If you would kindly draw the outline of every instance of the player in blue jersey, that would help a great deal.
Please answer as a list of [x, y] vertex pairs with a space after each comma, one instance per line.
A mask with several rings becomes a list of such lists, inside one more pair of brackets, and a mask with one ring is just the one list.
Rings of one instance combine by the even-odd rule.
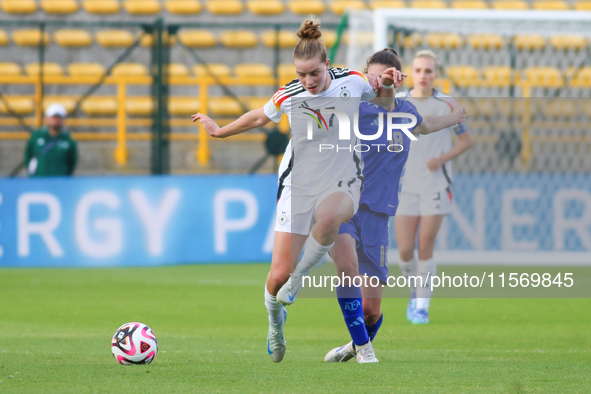
[[[389, 217], [395, 215], [398, 205], [400, 182], [409, 153], [411, 137], [402, 131], [393, 131], [390, 140], [385, 132], [376, 140], [371, 141], [371, 148], [363, 153], [365, 183], [361, 196], [359, 210], [349, 222], [341, 225], [337, 239], [330, 253], [338, 268], [348, 265], [358, 265], [360, 274], [378, 278], [379, 283], [376, 287], [371, 285], [361, 287], [362, 300], [353, 298], [343, 299], [339, 298], [339, 303], [347, 303], [350, 308], [342, 308], [345, 317], [355, 306], [361, 304], [364, 314], [364, 323], [370, 340], [373, 341], [382, 323], [381, 300], [384, 286], [388, 276], [387, 250], [389, 241], [388, 234]], [[417, 124], [410, 128], [413, 134], [429, 134], [463, 122], [468, 118], [465, 109], [453, 102], [454, 111], [447, 115], [422, 117], [413, 104], [404, 99], [397, 98], [386, 105], [381, 106], [365, 101], [360, 104], [359, 117], [359, 129], [363, 135], [375, 135], [379, 127], [378, 116], [384, 116], [389, 112], [402, 113], [414, 116]], [[385, 49], [376, 53], [368, 60], [366, 73], [381, 76], [386, 69], [392, 67], [401, 70], [400, 61], [395, 50]], [[325, 357], [326, 362], [345, 362], [356, 355], [354, 340], [345, 345], [331, 350]], [[400, 83], [390, 86], [382, 85], [379, 93], [380, 97], [393, 96]], [[409, 123], [408, 117], [393, 118], [394, 123], [402, 124]], [[353, 327], [347, 326], [353, 338]]]

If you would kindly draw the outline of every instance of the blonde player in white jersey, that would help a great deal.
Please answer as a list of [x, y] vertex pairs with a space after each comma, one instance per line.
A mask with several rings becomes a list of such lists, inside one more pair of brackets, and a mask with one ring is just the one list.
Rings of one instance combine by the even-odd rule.
[[[465, 123], [454, 127], [442, 130], [436, 133], [419, 137], [417, 141], [412, 141], [401, 190], [400, 203], [395, 216], [395, 233], [400, 256], [400, 268], [404, 276], [421, 276], [423, 282], [429, 281], [429, 277], [436, 275], [436, 263], [433, 257], [435, 241], [444, 217], [451, 212], [452, 196], [451, 192], [452, 176], [451, 160], [468, 150], [473, 144]], [[414, 104], [421, 115], [444, 115], [453, 111], [447, 95], [434, 89], [434, 84], [439, 75], [437, 58], [432, 51], [424, 50], [417, 53], [413, 61], [412, 72], [413, 90], [397, 93], [396, 97], [406, 97]], [[407, 319], [414, 324], [425, 324], [429, 322], [429, 306], [432, 293], [429, 285], [411, 289], [411, 296], [407, 309]], [[418, 229], [418, 262], [414, 253]], [[452, 132], [458, 136], [459, 142], [452, 146]]]
[[[382, 85], [375, 77], [374, 88], [362, 73], [350, 70], [331, 68], [325, 45], [320, 40], [321, 34], [319, 21], [314, 17], [307, 17], [297, 34], [300, 39], [294, 50], [294, 62], [298, 78], [279, 89], [270, 101], [262, 108], [251, 111], [230, 124], [221, 128], [210, 118], [202, 114], [193, 115], [193, 121], [199, 120], [210, 135], [219, 138], [223, 138], [263, 126], [272, 120], [278, 122], [283, 114], [287, 114], [290, 122], [292, 137], [279, 169], [279, 184], [276, 225], [272, 261], [265, 288], [265, 302], [269, 315], [269, 330], [267, 340], [268, 353], [274, 362], [279, 362], [283, 359], [286, 347], [283, 332], [287, 311], [275, 298], [279, 290], [288, 280], [294, 267], [304, 267], [304, 272], [314, 266], [331, 249], [338, 234], [339, 226], [354, 215], [358, 208], [362, 178], [360, 154], [353, 152], [319, 152], [319, 143], [337, 145], [339, 141], [339, 122], [333, 122], [323, 116], [336, 109], [352, 114], [358, 109], [361, 97], [376, 97], [375, 90]], [[362, 356], [360, 362], [377, 362], [370, 341], [357, 352]], [[314, 134], [314, 140], [308, 140], [307, 120], [314, 116], [320, 127]], [[400, 72], [392, 69], [380, 78], [387, 84], [391, 84], [394, 77], [403, 80]], [[299, 263], [298, 258], [307, 239], [306, 249]], [[358, 272], [351, 272], [346, 275], [356, 276]]]

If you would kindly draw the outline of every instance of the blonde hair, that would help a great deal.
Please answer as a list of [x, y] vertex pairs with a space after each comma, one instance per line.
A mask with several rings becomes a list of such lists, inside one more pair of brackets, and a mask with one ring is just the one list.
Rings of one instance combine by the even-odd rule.
[[436, 54], [432, 51], [427, 49], [425, 50], [421, 50], [415, 54], [413, 61], [418, 58], [429, 58], [433, 60], [435, 65], [435, 71], [437, 71], [439, 66], [438, 60]]
[[320, 39], [322, 35], [320, 28], [320, 21], [315, 15], [309, 15], [302, 23], [298, 32], [296, 33], [300, 40], [299, 40], [294, 49], [293, 55], [294, 59], [302, 59], [307, 60], [319, 56], [322, 62], [326, 61], [328, 57], [328, 53], [325, 45]]

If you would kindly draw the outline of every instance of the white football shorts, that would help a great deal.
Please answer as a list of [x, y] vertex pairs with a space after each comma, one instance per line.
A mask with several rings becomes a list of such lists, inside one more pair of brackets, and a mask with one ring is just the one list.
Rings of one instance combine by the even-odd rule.
[[399, 205], [397, 209], [396, 216], [423, 216], [448, 215], [451, 211], [452, 197], [451, 188], [448, 188], [438, 192], [418, 194], [418, 193], [401, 192], [399, 201]]
[[354, 208], [353, 216], [357, 211], [359, 207], [361, 188], [361, 180], [357, 179], [354, 181], [340, 181], [336, 186], [317, 196], [302, 196], [295, 199], [292, 194], [292, 188], [285, 185], [281, 191], [277, 205], [276, 222], [275, 231], [304, 235], [308, 236], [315, 222], [315, 211], [322, 201], [335, 192], [343, 192], [349, 196], [353, 202]]

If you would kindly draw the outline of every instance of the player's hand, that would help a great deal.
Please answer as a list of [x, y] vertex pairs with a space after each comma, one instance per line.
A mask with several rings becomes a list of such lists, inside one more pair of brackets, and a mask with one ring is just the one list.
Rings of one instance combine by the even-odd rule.
[[393, 85], [396, 90], [401, 86], [405, 77], [407, 77], [407, 74], [403, 73], [395, 68], [396, 67], [392, 67], [385, 70], [381, 76], [381, 84], [386, 85]]
[[435, 158], [430, 158], [427, 163], [427, 165], [428, 169], [432, 172], [436, 171], [441, 168], [444, 163], [439, 157]]
[[192, 122], [200, 121], [202, 124], [206, 132], [211, 136], [216, 138], [220, 136], [220, 128], [212, 119], [207, 116], [199, 113], [192, 115]]
[[380, 77], [374, 74], [366, 74], [366, 76], [371, 86], [373, 87], [374, 91], [378, 91], [381, 88]]
[[458, 103], [454, 101], [452, 101], [453, 110], [453, 114], [455, 114], [457, 118], [457, 120], [456, 124], [460, 124], [465, 122], [469, 117], [469, 115], [464, 107], [462, 106]]

